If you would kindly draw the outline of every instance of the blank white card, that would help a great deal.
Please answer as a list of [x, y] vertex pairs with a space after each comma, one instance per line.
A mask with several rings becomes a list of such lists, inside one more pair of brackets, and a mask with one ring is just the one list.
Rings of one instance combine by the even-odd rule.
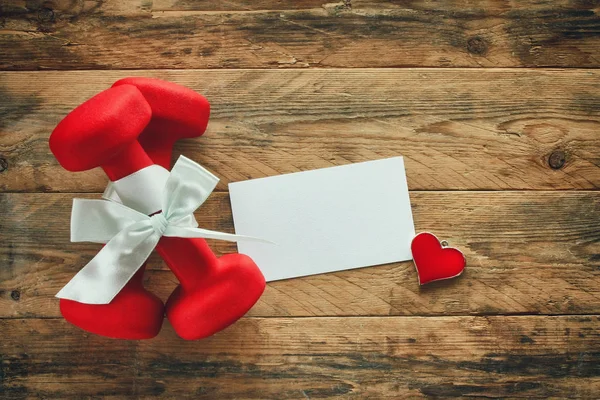
[[403, 157], [385, 159], [244, 181], [229, 184], [229, 188], [236, 233], [270, 240], [276, 244], [238, 242], [238, 251], [252, 257], [268, 281], [304, 276], [376, 265], [412, 259], [410, 245], [415, 233], [404, 166]]

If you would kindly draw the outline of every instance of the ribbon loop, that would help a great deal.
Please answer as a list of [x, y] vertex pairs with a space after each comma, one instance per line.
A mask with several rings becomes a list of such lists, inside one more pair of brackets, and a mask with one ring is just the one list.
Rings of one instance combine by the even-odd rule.
[[[192, 213], [208, 198], [218, 182], [218, 178], [198, 164], [181, 155], [167, 179], [162, 192], [162, 212], [150, 216], [113, 201], [74, 199], [71, 223], [71, 241], [88, 241], [108, 244], [66, 284], [56, 296], [62, 298], [89, 304], [109, 304], [148, 258], [162, 236], [193, 238], [209, 238], [230, 241], [257, 241], [267, 243], [273, 242], [257, 238], [214, 231], [198, 228]], [[153, 172], [144, 171], [142, 174], [146, 180]], [[164, 173], [155, 168], [156, 172], [164, 179]]]
[[177, 221], [193, 213], [209, 196], [217, 185], [219, 179], [213, 174], [185, 156], [180, 156], [176, 163], [173, 167], [169, 178], [166, 182], [163, 193], [162, 206], [163, 213], [169, 221]]

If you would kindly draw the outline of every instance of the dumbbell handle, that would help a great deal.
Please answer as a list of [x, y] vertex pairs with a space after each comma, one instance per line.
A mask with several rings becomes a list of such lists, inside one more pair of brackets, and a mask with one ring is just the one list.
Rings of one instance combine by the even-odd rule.
[[150, 158], [137, 140], [134, 141], [113, 157], [101, 166], [111, 181], [115, 181], [154, 164]]
[[204, 239], [198, 238], [189, 238], [169, 237], [163, 236], [155, 249], [179, 281], [184, 291], [191, 290], [202, 280], [209, 279], [210, 274], [218, 264], [218, 259]]

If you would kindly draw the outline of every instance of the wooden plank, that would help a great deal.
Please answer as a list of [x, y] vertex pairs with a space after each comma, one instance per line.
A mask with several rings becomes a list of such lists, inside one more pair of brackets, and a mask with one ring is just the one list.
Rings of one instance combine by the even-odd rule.
[[[255, 316], [428, 315], [503, 314], [583, 314], [600, 313], [600, 192], [410, 192], [417, 231], [431, 231], [464, 251], [468, 265], [464, 275], [457, 279], [436, 283], [419, 288], [413, 264], [408, 262], [269, 283], [266, 292], [249, 314]], [[69, 217], [72, 194], [1, 194], [0, 199], [0, 295], [0, 317], [59, 317], [58, 302], [53, 296], [100, 249], [99, 244], [69, 243]], [[201, 227], [233, 233], [231, 212], [227, 193], [213, 194], [197, 214]], [[150, 262], [146, 286], [165, 300], [178, 282], [154, 255]], [[211, 245], [218, 255], [237, 251], [233, 243], [213, 241]]]
[[582, 70], [557, 71], [507, 70], [406, 70], [347, 70], [138, 71], [72, 72], [0, 72], [0, 191], [60, 191], [97, 192], [102, 190], [107, 180], [99, 169], [75, 174], [62, 169], [48, 149], [47, 140], [52, 129], [69, 111], [116, 80], [129, 74], [159, 77], [188, 86], [207, 96], [212, 104], [212, 118], [205, 136], [179, 143], [175, 150], [203, 164], [222, 179], [217, 190], [224, 190], [229, 182], [401, 155], [405, 157], [410, 190], [585, 189], [600, 188], [600, 71]]
[[[177, 11], [193, 11], [232, 12], [282, 10], [307, 10], [323, 8], [344, 7], [352, 6], [342, 1], [327, 3], [317, 0], [217, 0], [211, 1], [179, 0], [153, 0], [152, 2], [136, 1], [125, 2], [117, 0], [92, 1], [76, 4], [69, 0], [52, 0], [41, 2], [35, 2], [24, 0], [11, 0], [3, 2], [1, 10], [5, 15], [25, 17], [29, 15], [34, 17], [36, 12], [44, 16], [47, 11], [52, 9], [54, 20], [69, 17], [82, 17], [92, 14], [115, 15], [127, 15], [166, 11], [170, 12]], [[367, 1], [355, 0], [355, 4], [372, 8], [397, 8], [397, 5], [377, 1]]]
[[208, 2], [189, 0], [154, 0], [151, 9], [154, 12], [167, 11], [165, 12], [182, 11], [227, 11], [242, 12], [246, 11], [291, 10], [308, 10], [333, 8], [337, 7], [339, 11], [351, 8], [352, 5], [350, 1], [341, 1], [337, 2], [333, 1], [329, 3], [319, 0], [225, 0], [219, 0]]
[[126, 396], [208, 399], [282, 399], [358, 397], [363, 398], [447, 397], [470, 396], [522, 398], [594, 398], [600, 390], [600, 335], [597, 330], [600, 319], [597, 315], [580, 317], [434, 317], [258, 319], [246, 318], [212, 338], [197, 342], [187, 342], [177, 338], [168, 323], [155, 340], [135, 342], [113, 340], [83, 333], [62, 320], [0, 320], [2, 363], [0, 390], [8, 398], [42, 397], [49, 398], [81, 398], [91, 396], [122, 398]]
[[170, 0], [123, 2], [118, 0], [77, 2], [65, 0], [35, 1], [10, 1], [0, 7], [3, 17], [0, 32], [0, 69], [21, 70], [53, 69], [186, 68], [375, 67], [598, 67], [598, 30], [600, 26], [596, 3], [571, 0], [524, 2], [507, 2], [496, 0], [477, 2], [463, 1], [443, 2], [415, 1], [392, 4], [378, 0], [345, 0], [331, 3], [308, 0], [299, 2], [270, 0], [199, 2]]

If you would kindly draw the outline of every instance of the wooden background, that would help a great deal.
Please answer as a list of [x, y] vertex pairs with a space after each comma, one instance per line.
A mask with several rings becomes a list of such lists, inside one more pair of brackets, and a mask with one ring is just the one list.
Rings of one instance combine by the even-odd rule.
[[[102, 398], [284, 399], [442, 397], [600, 397], [600, 4], [593, 0], [480, 1], [268, 0], [106, 0], [0, 1], [0, 398]], [[233, 231], [227, 182], [404, 155], [417, 231], [430, 230], [464, 251], [469, 265], [461, 278], [419, 288], [412, 262], [408, 262], [271, 283], [259, 303], [237, 324], [207, 340], [189, 343], [178, 338], [167, 321], [157, 339], [139, 342], [112, 340], [85, 333], [61, 319], [54, 294], [98, 251], [98, 245], [69, 243], [68, 220], [73, 196], [96, 197], [108, 181], [100, 170], [74, 174], [61, 169], [46, 145], [51, 130], [67, 112], [119, 78], [131, 75], [154, 76], [187, 85], [211, 100], [213, 113], [206, 136], [177, 144], [176, 151], [202, 163], [222, 178], [217, 191], [196, 216], [205, 228]], [[165, 299], [177, 283], [174, 277], [154, 255], [147, 276], [147, 286]], [[211, 242], [219, 254], [235, 251], [234, 244]]]

